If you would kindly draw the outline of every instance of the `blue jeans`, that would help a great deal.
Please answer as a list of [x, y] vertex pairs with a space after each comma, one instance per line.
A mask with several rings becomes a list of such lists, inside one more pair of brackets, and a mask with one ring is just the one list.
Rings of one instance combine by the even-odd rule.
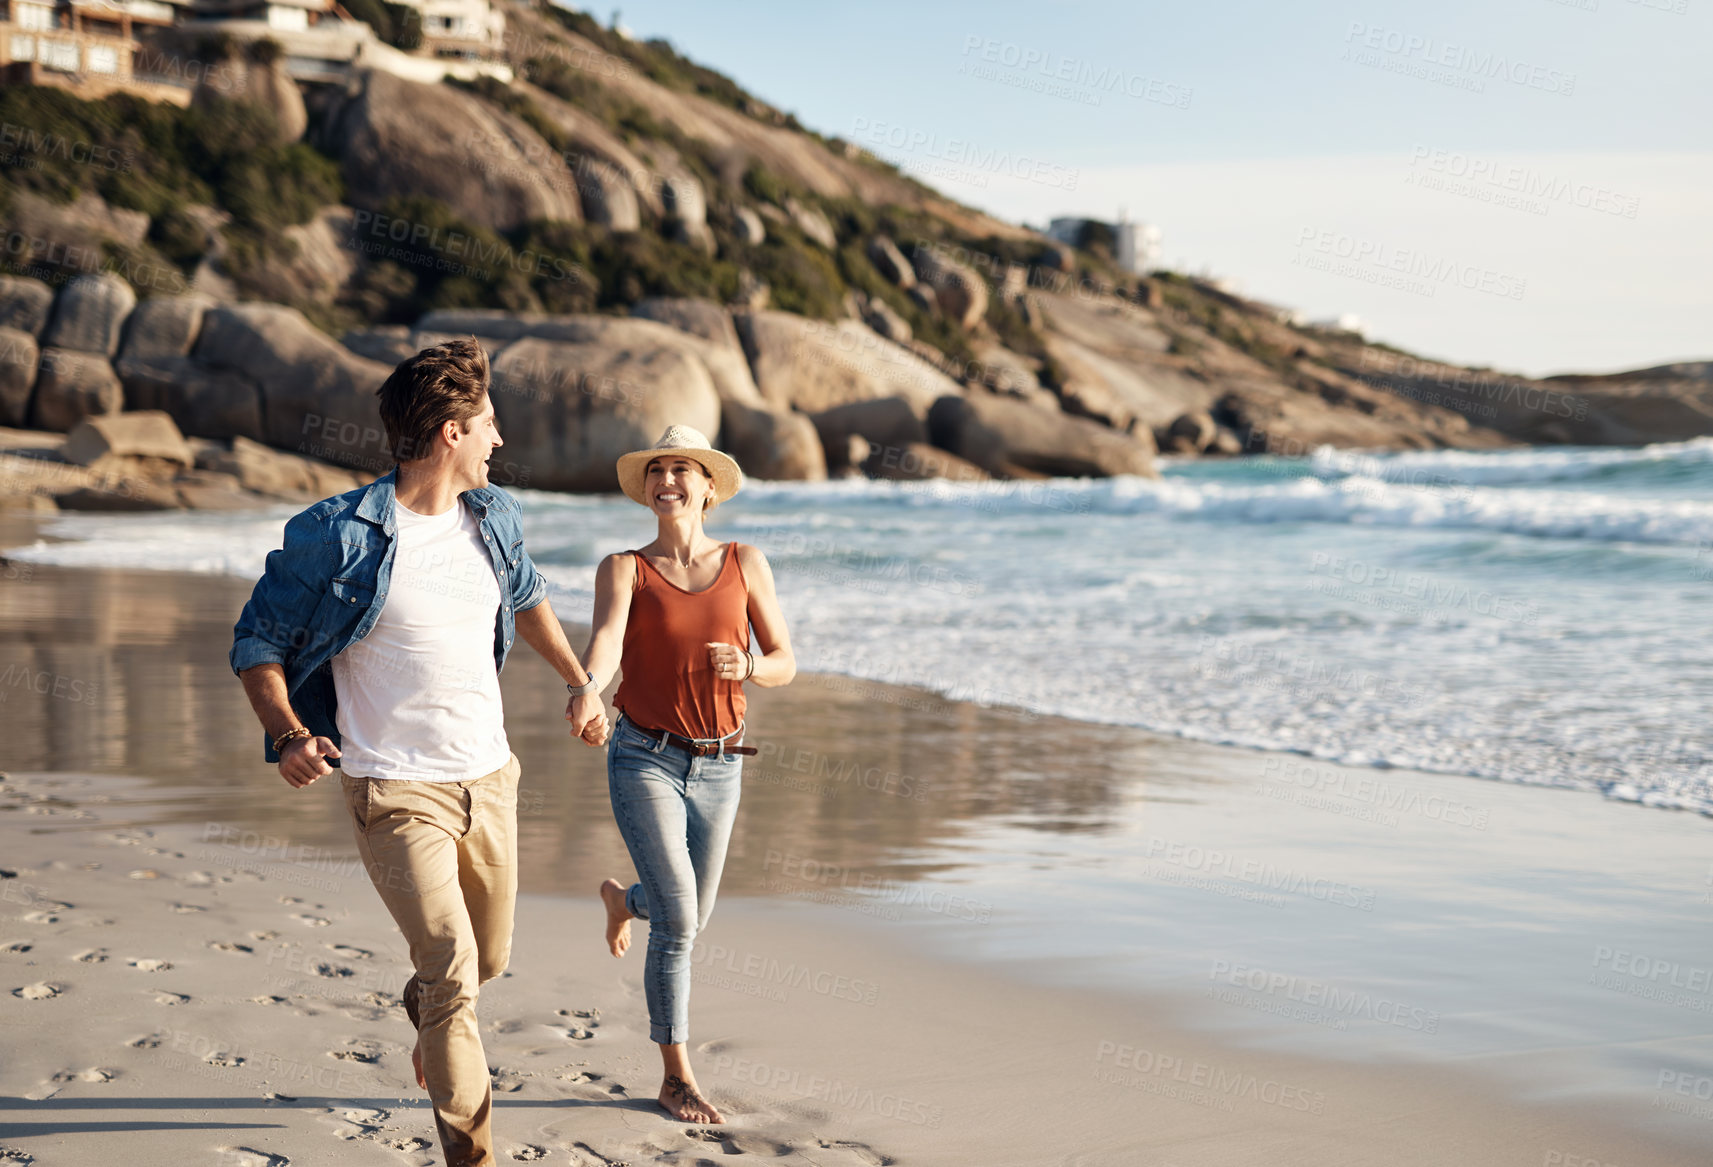
[[644, 975], [651, 1039], [660, 1045], [687, 1042], [692, 945], [712, 912], [741, 792], [742, 757], [731, 754], [695, 757], [674, 746], [650, 741], [623, 715], [615, 725], [608, 752], [609, 792], [615, 817], [639, 878], [626, 892], [626, 907], [633, 915], [650, 923]]

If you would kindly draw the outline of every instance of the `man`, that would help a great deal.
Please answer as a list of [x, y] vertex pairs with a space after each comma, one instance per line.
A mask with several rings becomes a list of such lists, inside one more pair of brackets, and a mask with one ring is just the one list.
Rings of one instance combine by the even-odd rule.
[[545, 598], [546, 586], [523, 547], [519, 504], [488, 481], [488, 460], [502, 444], [489, 395], [489, 360], [476, 341], [460, 339], [423, 350], [398, 366], [377, 393], [395, 469], [372, 484], [318, 503], [291, 519], [236, 627], [230, 660], [268, 737], [267, 756], [290, 786], [303, 789], [341, 765], [343, 791], [365, 867], [409, 946], [415, 973], [403, 989], [403, 1004], [418, 1032], [412, 1065], [429, 1094], [448, 1167], [490, 1167], [493, 1163], [490, 1078], [474, 1014], [479, 985], [503, 972], [508, 963], [517, 885], [516, 800], [519, 766], [507, 743], [497, 675], [519, 635], [563, 677], [572, 693], [566, 714], [575, 735], [598, 747], [610, 731], [601, 701]]

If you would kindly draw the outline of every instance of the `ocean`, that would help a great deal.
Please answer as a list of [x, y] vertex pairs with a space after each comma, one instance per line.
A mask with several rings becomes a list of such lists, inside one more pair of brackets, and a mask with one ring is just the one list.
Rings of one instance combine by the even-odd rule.
[[[1581, 790], [1650, 806], [1713, 813], [1705, 714], [1713, 697], [1708, 590], [1713, 573], [1713, 438], [1637, 449], [1581, 448], [1370, 454], [1322, 450], [1309, 457], [1162, 461], [1162, 478], [971, 484], [845, 481], [817, 484], [754, 483], [710, 519], [714, 536], [753, 543], [769, 555], [802, 669], [929, 688], [952, 698], [1356, 765], [1403, 768]], [[257, 512], [58, 516], [18, 559], [77, 566], [106, 565], [257, 576], [292, 507]], [[587, 621], [598, 559], [653, 537], [647, 514], [625, 499], [524, 491], [527, 542], [562, 619]]]

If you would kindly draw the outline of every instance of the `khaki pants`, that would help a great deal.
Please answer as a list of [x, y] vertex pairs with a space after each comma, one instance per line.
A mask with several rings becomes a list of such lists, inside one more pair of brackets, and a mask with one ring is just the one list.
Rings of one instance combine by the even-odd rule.
[[448, 1167], [490, 1167], [493, 1163], [490, 1075], [478, 1032], [475, 1008], [480, 984], [504, 972], [509, 960], [517, 886], [516, 806], [520, 766], [514, 754], [502, 769], [468, 782], [447, 783], [342, 776], [344, 795], [353, 819], [359, 853], [376, 888], [408, 944], [415, 974], [404, 989], [405, 1008], [418, 1028], [424, 1074]]

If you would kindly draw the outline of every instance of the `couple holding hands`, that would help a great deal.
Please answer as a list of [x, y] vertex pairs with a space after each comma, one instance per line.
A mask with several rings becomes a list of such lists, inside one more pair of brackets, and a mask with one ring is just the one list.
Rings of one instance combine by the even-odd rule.
[[[338, 768], [361, 859], [408, 945], [414, 971], [401, 996], [418, 1034], [412, 1063], [430, 1098], [448, 1167], [493, 1165], [490, 1079], [474, 1013], [479, 985], [507, 969], [518, 880], [516, 814], [519, 763], [506, 742], [498, 674], [519, 635], [566, 680], [570, 731], [591, 747], [607, 746], [610, 802], [639, 879], [601, 885], [609, 950], [623, 956], [634, 917], [650, 924], [644, 974], [651, 1033], [664, 1059], [660, 1105], [682, 1122], [724, 1122], [696, 1085], [686, 1052], [691, 948], [713, 907], [740, 794], [746, 682], [779, 687], [795, 676], [795, 662], [768, 562], [756, 548], [711, 539], [703, 515], [742, 487], [742, 470], [693, 428], [670, 426], [655, 447], [622, 455], [616, 467], [624, 494], [655, 512], [658, 537], [638, 550], [608, 556], [598, 567], [592, 637], [580, 662], [546, 599], [546, 586], [524, 548], [519, 502], [488, 482], [488, 459], [503, 444], [490, 399], [487, 353], [471, 338], [430, 347], [400, 363], [377, 393], [396, 468], [370, 485], [318, 503], [291, 518], [236, 626], [230, 660], [268, 737], [267, 758], [291, 787], [306, 787]], [[612, 721], [599, 695], [622, 668]]]

